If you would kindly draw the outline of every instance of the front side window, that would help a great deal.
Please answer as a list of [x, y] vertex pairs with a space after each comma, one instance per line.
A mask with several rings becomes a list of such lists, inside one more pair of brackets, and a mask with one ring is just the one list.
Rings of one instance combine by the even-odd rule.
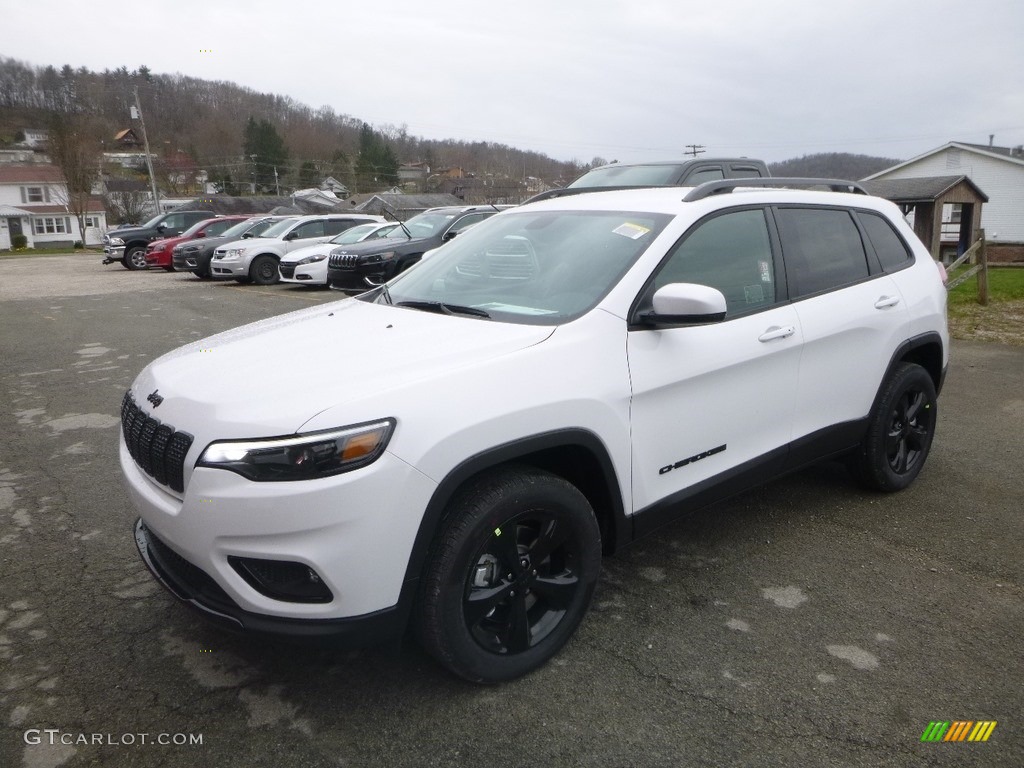
[[205, 235], [208, 237], [216, 237], [221, 235], [235, 223], [230, 220], [218, 220], [205, 227], [204, 231]]
[[268, 238], [279, 238], [284, 236], [296, 222], [297, 218], [293, 217], [280, 220], [270, 226], [258, 236]]
[[184, 228], [185, 222], [185, 217], [183, 213], [177, 213], [173, 214], [169, 214], [162, 222], [166, 230], [175, 231], [180, 231]]
[[696, 171], [690, 174], [686, 179], [684, 183], [688, 186], [695, 186], [710, 181], [724, 179], [724, 172], [719, 168], [704, 168]]
[[295, 229], [296, 239], [305, 239], [324, 236], [325, 232], [324, 220], [314, 220], [302, 224]]
[[869, 277], [869, 270], [864, 245], [849, 211], [836, 209], [798, 208], [780, 208], [776, 211], [791, 296], [795, 299], [847, 285]]
[[776, 300], [776, 280], [769, 234], [764, 211], [760, 209], [726, 212], [699, 223], [674, 249], [655, 277], [653, 284], [648, 290], [648, 301], [656, 290], [670, 283], [694, 283], [716, 288], [724, 295], [727, 305], [727, 318], [771, 306]]
[[556, 325], [574, 319], [595, 306], [615, 285], [671, 219], [670, 215], [646, 212], [596, 211], [525, 211], [494, 216], [464, 232], [431, 257], [393, 279], [384, 290], [365, 294], [365, 300], [430, 311], [461, 313], [499, 321], [526, 324]]

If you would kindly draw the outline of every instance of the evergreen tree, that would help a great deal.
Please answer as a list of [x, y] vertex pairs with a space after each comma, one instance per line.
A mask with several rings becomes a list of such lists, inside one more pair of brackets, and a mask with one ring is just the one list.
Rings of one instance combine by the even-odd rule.
[[356, 192], [376, 191], [398, 183], [398, 159], [391, 147], [368, 124], [363, 123], [360, 132], [360, 147], [356, 167]]
[[243, 140], [243, 153], [251, 164], [254, 183], [259, 191], [273, 190], [284, 175], [288, 157], [288, 152], [283, 140], [271, 123], [265, 119], [258, 121], [250, 115], [244, 129]]

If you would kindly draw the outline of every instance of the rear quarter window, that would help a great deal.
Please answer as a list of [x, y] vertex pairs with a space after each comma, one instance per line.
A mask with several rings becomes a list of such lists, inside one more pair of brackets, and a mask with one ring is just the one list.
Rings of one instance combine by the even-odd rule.
[[858, 216], [867, 234], [882, 267], [885, 272], [893, 272], [908, 266], [912, 261], [911, 251], [889, 222], [884, 217], [877, 214], [859, 211]]

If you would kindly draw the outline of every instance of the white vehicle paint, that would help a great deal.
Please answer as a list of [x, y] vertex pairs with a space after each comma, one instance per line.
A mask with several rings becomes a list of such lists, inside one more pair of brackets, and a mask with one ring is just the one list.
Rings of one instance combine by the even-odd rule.
[[[152, 572], [177, 595], [224, 622], [274, 633], [339, 633], [366, 643], [401, 631], [412, 616], [428, 649], [453, 671], [470, 679], [496, 681], [526, 673], [558, 651], [583, 615], [597, 575], [599, 548], [614, 549], [694, 508], [825, 456], [851, 452], [865, 483], [894, 491], [912, 482], [924, 462], [934, 429], [935, 401], [948, 360], [944, 288], [932, 259], [891, 203], [864, 195], [779, 189], [731, 189], [716, 195], [706, 188], [600, 192], [548, 200], [494, 215], [375, 292], [239, 328], [180, 348], [148, 365], [125, 396], [120, 457], [129, 492], [141, 516], [136, 541]], [[266, 407], [267, 392], [294, 392]]]
[[279, 266], [281, 282], [323, 286], [327, 284], [327, 260], [332, 249], [339, 245], [346, 245], [384, 237], [400, 225], [396, 222], [379, 221], [356, 225], [325, 242], [297, 249], [282, 255]]

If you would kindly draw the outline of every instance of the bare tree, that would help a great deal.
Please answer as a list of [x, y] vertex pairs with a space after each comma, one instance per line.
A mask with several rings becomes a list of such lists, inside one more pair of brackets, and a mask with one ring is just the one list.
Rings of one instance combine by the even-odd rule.
[[151, 212], [152, 206], [146, 194], [138, 191], [119, 191], [108, 193], [105, 198], [105, 206], [115, 224], [140, 223], [146, 219]]
[[97, 176], [100, 159], [100, 147], [99, 136], [84, 114], [79, 113], [63, 112], [54, 115], [50, 122], [48, 141], [48, 153], [60, 171], [64, 186], [57, 194], [58, 199], [77, 220], [80, 235], [84, 244], [85, 232], [85, 218], [88, 212], [93, 183]]

